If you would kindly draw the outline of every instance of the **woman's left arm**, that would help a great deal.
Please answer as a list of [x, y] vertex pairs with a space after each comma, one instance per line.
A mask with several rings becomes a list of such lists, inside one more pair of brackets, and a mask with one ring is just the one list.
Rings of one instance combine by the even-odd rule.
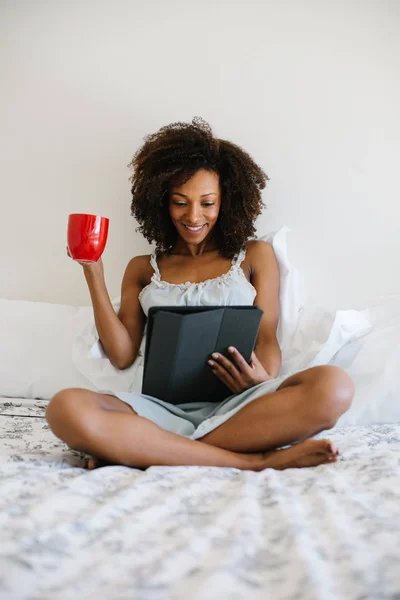
[[280, 306], [279, 294], [280, 288], [280, 273], [274, 250], [269, 243], [261, 241], [250, 242], [248, 250], [248, 257], [251, 268], [250, 276], [251, 282], [257, 293], [254, 304], [259, 306], [264, 312], [261, 322], [258, 336], [254, 352], [257, 358], [266, 371], [270, 378], [277, 378], [281, 367], [281, 351], [276, 337], [279, 318]]
[[236, 394], [270, 379], [275, 379], [279, 374], [281, 363], [281, 353], [276, 335], [279, 318], [279, 296], [280, 274], [274, 251], [268, 243], [260, 241], [252, 242], [248, 248], [246, 260], [252, 284], [257, 292], [254, 303], [262, 309], [263, 313], [256, 345], [249, 365], [241, 354], [233, 347], [227, 348], [231, 355], [231, 360], [218, 353], [214, 353], [208, 363], [211, 367], [214, 374]]

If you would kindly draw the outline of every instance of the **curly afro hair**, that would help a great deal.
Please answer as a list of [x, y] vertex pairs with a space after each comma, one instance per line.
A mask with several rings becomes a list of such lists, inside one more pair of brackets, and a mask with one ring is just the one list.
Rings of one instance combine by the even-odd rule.
[[190, 179], [199, 169], [206, 169], [218, 173], [221, 192], [221, 206], [216, 228], [220, 254], [228, 258], [235, 257], [248, 238], [254, 236], [256, 219], [261, 212], [264, 205], [261, 196], [261, 192], [269, 178], [264, 172], [242, 148], [228, 141], [215, 138], [210, 127], [201, 117], [194, 117], [191, 123], [176, 122], [163, 127], [155, 133], [145, 137], [143, 146], [138, 149], [129, 165], [134, 171], [130, 179], [132, 196], [131, 213], [139, 224], [138, 229], [151, 244], [155, 240], [157, 254], [170, 254], [175, 245], [178, 235], [168, 213], [170, 186], [180, 186]]

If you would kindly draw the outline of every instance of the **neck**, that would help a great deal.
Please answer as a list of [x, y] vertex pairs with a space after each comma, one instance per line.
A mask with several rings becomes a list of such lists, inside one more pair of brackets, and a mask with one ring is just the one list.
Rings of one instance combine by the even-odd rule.
[[211, 252], [218, 250], [218, 246], [214, 235], [211, 235], [206, 237], [203, 241], [198, 244], [189, 244], [179, 236], [177, 240], [174, 248], [172, 253], [180, 255], [200, 256], [206, 253]]

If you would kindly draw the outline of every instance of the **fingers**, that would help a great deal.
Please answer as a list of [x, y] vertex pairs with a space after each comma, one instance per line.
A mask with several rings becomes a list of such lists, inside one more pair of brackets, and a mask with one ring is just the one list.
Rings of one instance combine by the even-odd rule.
[[214, 353], [211, 360], [208, 361], [213, 370], [214, 374], [235, 393], [244, 390], [243, 380], [243, 376], [233, 363], [233, 362], [222, 355], [218, 353]]
[[248, 364], [247, 362], [237, 349], [233, 347], [229, 347], [228, 350], [235, 362], [240, 372], [241, 372], [247, 375], [248, 374], [250, 369]]
[[239, 376], [239, 374], [238, 370], [232, 361], [231, 361], [221, 354], [217, 353], [212, 353], [212, 359], [214, 360], [209, 361], [209, 364], [214, 362], [216, 366], [222, 366], [231, 376], [235, 377]]
[[208, 364], [211, 366], [213, 374], [221, 380], [231, 391], [235, 393], [241, 391], [239, 385], [234, 376], [230, 373], [221, 365], [217, 362], [209, 359]]

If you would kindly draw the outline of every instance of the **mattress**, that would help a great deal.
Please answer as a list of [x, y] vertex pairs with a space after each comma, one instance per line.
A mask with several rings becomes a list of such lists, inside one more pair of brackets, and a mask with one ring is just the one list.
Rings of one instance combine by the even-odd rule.
[[70, 449], [52, 434], [44, 417], [46, 401], [1, 398], [0, 403], [0, 533], [0, 598], [39, 600], [93, 599], [186, 600], [242, 599], [345, 600], [400, 598], [400, 424], [344, 427], [331, 430], [328, 436], [340, 447], [341, 462], [307, 469], [268, 470], [258, 473], [223, 468], [201, 467], [153, 467], [144, 471], [120, 466], [108, 466], [92, 471], [83, 469], [85, 455]]

